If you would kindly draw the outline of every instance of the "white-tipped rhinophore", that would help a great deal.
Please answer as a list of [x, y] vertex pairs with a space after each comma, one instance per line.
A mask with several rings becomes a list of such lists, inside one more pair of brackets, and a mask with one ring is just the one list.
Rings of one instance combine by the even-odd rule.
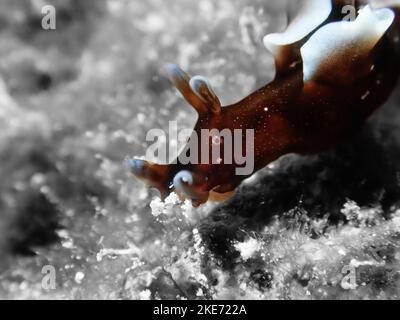
[[192, 78], [180, 68], [174, 64], [170, 64], [165, 67], [168, 76], [171, 81], [174, 85], [181, 93], [188, 103], [192, 105], [199, 114], [203, 114], [210, 113], [218, 114], [221, 108], [221, 104], [217, 96], [216, 96], [209, 83], [204, 77], [198, 76]]
[[202, 99], [212, 113], [219, 113], [221, 110], [221, 105], [220, 101], [213, 90], [209, 82], [205, 77], [201, 76], [195, 76], [191, 78], [189, 83], [191, 88], [196, 95]]
[[177, 192], [186, 198], [199, 201], [208, 200], [209, 192], [200, 191], [200, 187], [203, 179], [199, 179], [199, 177], [194, 176], [194, 174], [186, 170], [183, 170], [176, 174], [173, 180], [173, 185]]

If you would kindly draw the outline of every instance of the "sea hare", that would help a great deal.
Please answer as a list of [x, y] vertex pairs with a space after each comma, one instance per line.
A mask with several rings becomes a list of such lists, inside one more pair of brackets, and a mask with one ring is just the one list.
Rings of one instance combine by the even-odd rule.
[[[198, 114], [198, 120], [188, 144], [195, 138], [201, 137], [202, 132], [213, 132], [197, 145], [196, 156], [210, 161], [183, 162], [181, 156], [171, 164], [161, 165], [138, 159], [130, 159], [127, 163], [132, 173], [151, 187], [157, 188], [164, 198], [172, 191], [189, 200], [196, 206], [210, 200], [224, 200], [230, 196], [243, 180], [280, 157], [288, 153], [313, 154], [327, 150], [357, 133], [367, 120], [388, 98], [396, 84], [400, 71], [399, 36], [400, 27], [399, 18], [400, 1], [369, 1], [307, 0], [299, 13], [283, 33], [266, 35], [263, 43], [275, 57], [276, 75], [273, 81], [237, 103], [223, 107], [206, 79], [199, 76], [192, 77], [175, 65], [167, 65], [167, 72], [172, 82]], [[243, 163], [231, 158], [238, 147], [240, 151], [251, 148], [254, 155], [253, 171], [237, 174]], [[243, 138], [240, 146], [227, 136], [226, 132], [252, 132], [251, 144], [245, 143]], [[350, 21], [344, 20], [343, 9], [347, 4], [353, 4], [357, 15]], [[218, 158], [214, 158], [215, 137], [220, 151]], [[187, 159], [188, 148], [182, 151], [183, 158]]]

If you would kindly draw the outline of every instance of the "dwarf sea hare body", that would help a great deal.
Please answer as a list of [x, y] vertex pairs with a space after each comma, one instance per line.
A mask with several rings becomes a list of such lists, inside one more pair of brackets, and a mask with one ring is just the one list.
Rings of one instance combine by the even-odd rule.
[[[238, 176], [237, 169], [243, 164], [236, 161], [226, 162], [224, 157], [237, 146], [225, 140], [222, 134], [219, 141], [221, 152], [219, 160], [201, 163], [184, 163], [178, 158], [176, 162], [168, 165], [161, 165], [137, 159], [128, 161], [132, 173], [150, 186], [158, 189], [163, 197], [174, 191], [198, 205], [210, 199], [222, 200], [228, 197], [246, 177], [287, 153], [313, 154], [329, 149], [359, 131], [371, 114], [385, 103], [396, 84], [400, 68], [400, 57], [397, 43], [399, 39], [399, 1], [354, 1], [359, 15], [352, 21], [343, 21], [342, 8], [353, 1], [335, 0], [306, 0], [298, 16], [293, 20], [284, 33], [267, 35], [264, 39], [264, 44], [275, 57], [276, 75], [274, 81], [235, 104], [223, 107], [206, 79], [198, 76], [191, 77], [175, 65], [169, 65], [167, 69], [170, 79], [184, 97], [197, 111], [199, 118], [193, 132], [198, 137], [204, 129], [217, 131], [252, 130], [253, 134], [251, 147], [254, 154], [254, 171]], [[212, 159], [213, 138], [210, 134], [206, 150], [201, 143], [197, 151], [199, 155]], [[243, 142], [241, 151], [250, 146]]]

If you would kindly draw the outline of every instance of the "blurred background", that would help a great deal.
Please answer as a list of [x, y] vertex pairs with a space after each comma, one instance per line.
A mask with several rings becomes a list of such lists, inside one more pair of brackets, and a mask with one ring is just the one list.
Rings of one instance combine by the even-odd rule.
[[[195, 210], [188, 202], [181, 204], [173, 194], [163, 204], [155, 193], [133, 178], [122, 164], [127, 156], [144, 156], [146, 151], [145, 133], [151, 128], [168, 128], [168, 121], [176, 120], [184, 127], [191, 127], [196, 119], [195, 113], [179, 96], [162, 73], [163, 64], [174, 62], [190, 73], [207, 76], [224, 105], [237, 101], [274, 78], [274, 61], [262, 44], [264, 34], [283, 30], [297, 1], [253, 0], [202, 0], [198, 1], [126, 0], [0, 0], [0, 299], [349, 299], [399, 299], [400, 278], [400, 185], [399, 158], [400, 154], [399, 89], [372, 120], [361, 134], [331, 152], [311, 157], [287, 156], [266, 168], [242, 185], [234, 198], [223, 204], [210, 203]], [[41, 9], [46, 3], [56, 7], [56, 30], [43, 30]], [[46, 265], [55, 269], [55, 287], [50, 289], [43, 286], [43, 269]], [[355, 283], [342, 282], [349, 266], [357, 271]]]

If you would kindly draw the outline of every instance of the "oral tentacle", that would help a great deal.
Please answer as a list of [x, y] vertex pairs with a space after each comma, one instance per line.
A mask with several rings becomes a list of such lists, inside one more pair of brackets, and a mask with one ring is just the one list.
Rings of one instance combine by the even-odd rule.
[[146, 161], [137, 159], [126, 159], [124, 163], [127, 169], [129, 169], [132, 174], [139, 178], [144, 177], [144, 173], [145, 169]]
[[162, 198], [165, 198], [170, 192], [169, 186], [170, 174], [170, 167], [167, 165], [161, 165], [149, 162], [144, 160], [138, 159], [126, 159], [125, 162], [125, 166], [129, 169], [131, 173], [139, 179], [145, 182], [149, 187], [153, 187], [159, 190]]
[[176, 174], [173, 180], [173, 184], [177, 192], [184, 196], [186, 198], [197, 201], [207, 201], [210, 192], [201, 190], [201, 188], [207, 180], [199, 175], [190, 172], [188, 171], [184, 170]]

